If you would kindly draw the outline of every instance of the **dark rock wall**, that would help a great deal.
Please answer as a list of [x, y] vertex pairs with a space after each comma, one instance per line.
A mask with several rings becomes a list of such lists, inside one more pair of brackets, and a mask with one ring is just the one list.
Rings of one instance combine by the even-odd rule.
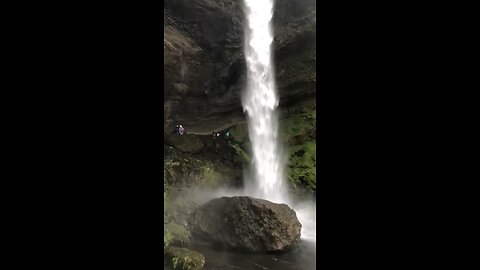
[[[233, 0], [166, 0], [164, 4], [164, 63], [165, 69], [164, 94], [165, 128], [171, 131], [177, 122], [183, 124], [190, 132], [207, 133], [212, 130], [234, 125], [244, 119], [240, 96], [245, 83], [246, 70], [243, 52], [243, 25], [244, 21], [243, 1]], [[276, 0], [273, 22], [275, 34], [274, 47], [275, 68], [277, 77], [277, 87], [281, 97], [281, 106], [287, 106], [292, 103], [315, 95], [316, 72], [315, 65], [316, 58], [315, 47], [316, 20], [315, 0]]]

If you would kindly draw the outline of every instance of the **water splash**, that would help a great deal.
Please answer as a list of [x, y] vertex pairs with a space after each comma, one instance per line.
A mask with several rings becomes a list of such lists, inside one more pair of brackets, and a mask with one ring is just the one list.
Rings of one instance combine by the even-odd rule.
[[245, 54], [247, 66], [247, 86], [242, 96], [242, 105], [247, 115], [249, 135], [252, 146], [252, 169], [250, 177], [252, 181], [247, 182], [246, 191], [252, 196], [269, 200], [278, 203], [285, 203], [291, 206], [296, 212], [298, 218], [302, 225], [302, 239], [316, 242], [316, 221], [315, 204], [311, 202], [294, 203], [290, 198], [285, 183], [284, 169], [286, 164], [285, 156], [278, 137], [278, 116], [276, 110], [279, 103], [279, 98], [276, 91], [272, 54], [273, 33], [271, 23], [273, 12], [273, 0], [245, 0], [245, 10], [247, 21], [245, 32]]

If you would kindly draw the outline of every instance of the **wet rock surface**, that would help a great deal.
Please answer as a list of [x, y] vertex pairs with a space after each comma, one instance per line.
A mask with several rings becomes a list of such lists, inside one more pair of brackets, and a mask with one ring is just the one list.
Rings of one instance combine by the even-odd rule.
[[260, 253], [285, 251], [293, 247], [300, 240], [301, 225], [296, 216], [295, 211], [284, 204], [278, 204], [268, 201], [245, 196], [238, 196], [234, 197], [224, 197], [211, 200], [197, 209], [189, 220], [189, 227], [193, 236], [211, 243], [214, 247], [235, 251], [249, 253]]
[[[175, 123], [181, 123], [191, 132], [208, 132], [237, 124], [244, 119], [241, 103], [241, 94], [246, 82], [246, 68], [243, 50], [244, 25], [245, 21], [242, 1], [230, 0], [200, 0], [196, 1], [180, 0], [165, 0], [164, 5], [164, 123], [166, 130], [174, 129]], [[286, 106], [297, 101], [306, 99], [315, 95], [316, 75], [316, 53], [315, 49], [316, 23], [316, 4], [314, 0], [276, 0], [274, 10], [273, 23], [275, 35], [274, 44], [274, 57], [278, 91], [280, 95], [280, 106]]]
[[165, 260], [164, 261], [164, 265], [167, 269], [180, 270], [197, 270], [204, 269], [205, 261], [205, 257], [201, 254], [195, 251], [186, 248], [172, 247], [166, 247], [164, 251]]

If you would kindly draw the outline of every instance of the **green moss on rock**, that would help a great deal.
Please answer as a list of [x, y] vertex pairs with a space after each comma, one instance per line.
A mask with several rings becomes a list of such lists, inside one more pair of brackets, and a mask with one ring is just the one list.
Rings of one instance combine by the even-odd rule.
[[167, 136], [165, 139], [167, 143], [168, 144], [183, 152], [192, 153], [198, 153], [204, 148], [204, 144], [201, 139], [197, 136], [192, 134], [186, 134], [182, 136], [176, 134], [171, 136]]
[[250, 149], [250, 141], [248, 131], [248, 124], [243, 122], [238, 124], [234, 126], [229, 129], [229, 133], [231, 134], [231, 140], [229, 145], [234, 151], [236, 155], [241, 162], [243, 166], [243, 168], [249, 166], [251, 161], [251, 157], [246, 149]]
[[208, 163], [204, 163], [204, 164], [200, 166], [200, 172], [198, 175], [198, 180], [195, 182], [207, 184], [207, 186], [212, 187], [216, 187], [221, 185], [222, 181], [223, 174], [212, 165], [214, 164]]
[[302, 102], [283, 111], [281, 115], [281, 134], [284, 139], [288, 145], [297, 145], [301, 144], [305, 141], [314, 141], [316, 138], [316, 104], [315, 100], [312, 101]]
[[236, 153], [242, 160], [244, 164], [247, 164], [251, 162], [251, 158], [241, 146], [237, 143], [234, 143], [230, 145], [232, 146], [230, 147], [234, 148], [234, 149]]
[[241, 175], [241, 169], [236, 168], [226, 162], [219, 160], [213, 160], [200, 156], [188, 156], [185, 158], [175, 158], [165, 157], [164, 168], [164, 185], [167, 190], [177, 190], [183, 188], [197, 186], [215, 188], [221, 186], [230, 184]]
[[288, 178], [295, 188], [301, 187], [305, 187], [312, 190], [316, 190], [316, 145], [315, 141], [309, 141], [300, 145], [294, 146], [289, 148], [290, 153], [290, 157], [287, 170], [288, 174]]
[[[316, 103], [315, 99], [309, 99], [297, 103], [286, 108], [282, 108], [280, 112], [280, 136], [285, 144], [289, 155], [287, 165], [287, 178], [294, 188], [305, 189], [312, 191], [316, 191]], [[245, 123], [241, 123], [229, 129], [232, 139], [230, 146], [234, 149], [236, 156], [241, 159], [244, 167], [249, 165], [251, 158], [248, 153], [248, 149], [250, 149], [250, 142], [248, 134], [248, 125]]]
[[178, 224], [172, 221], [167, 224], [164, 225], [164, 247], [172, 245], [181, 247], [186, 246], [190, 243], [191, 239], [191, 235], [190, 233], [185, 227]]
[[169, 246], [164, 249], [165, 260], [167, 261], [167, 264], [175, 270], [200, 270], [204, 268], [205, 262], [205, 258], [202, 254], [192, 250], [185, 248], [181, 248]]
[[281, 135], [286, 143], [289, 156], [287, 167], [287, 178], [294, 188], [298, 188], [316, 191], [316, 100], [302, 102], [282, 111], [281, 118]]
[[164, 230], [164, 248], [170, 246], [172, 243], [174, 239], [174, 236], [169, 232]]
[[183, 239], [182, 242], [189, 242], [188, 241], [184, 241], [189, 238], [189, 233], [186, 227], [188, 217], [191, 216], [198, 206], [197, 204], [185, 198], [185, 194], [179, 194], [175, 191], [171, 191], [169, 195], [164, 197], [164, 230], [171, 233], [179, 239]]

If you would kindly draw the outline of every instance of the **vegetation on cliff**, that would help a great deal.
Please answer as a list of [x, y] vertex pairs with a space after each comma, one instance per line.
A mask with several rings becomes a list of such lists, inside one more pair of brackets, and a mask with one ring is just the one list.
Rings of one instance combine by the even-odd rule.
[[[294, 189], [299, 189], [316, 192], [316, 102], [315, 99], [299, 102], [289, 107], [280, 110], [280, 137], [285, 144], [288, 157], [286, 172], [287, 178]], [[232, 144], [235, 149], [237, 154], [247, 161], [244, 165], [248, 166], [250, 161], [250, 144], [248, 134], [248, 128], [245, 123], [241, 123], [230, 129], [233, 140]]]
[[316, 191], [316, 100], [301, 102], [282, 112], [281, 121], [282, 133], [288, 149], [289, 158], [287, 166], [287, 176], [289, 181], [295, 188], [299, 188]]

